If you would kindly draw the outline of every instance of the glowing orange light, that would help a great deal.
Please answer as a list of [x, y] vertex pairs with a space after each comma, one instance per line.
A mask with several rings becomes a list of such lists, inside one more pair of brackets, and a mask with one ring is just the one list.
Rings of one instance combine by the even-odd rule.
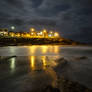
[[30, 46], [29, 51], [31, 54], [35, 54], [36, 52], [37, 46]]
[[35, 33], [30, 33], [33, 35]]
[[55, 53], [59, 53], [59, 47], [58, 46], [54, 46], [54, 51]]
[[54, 32], [51, 31], [50, 33], [52, 34]]
[[44, 33], [40, 32], [41, 35]]
[[46, 56], [44, 56], [42, 58], [43, 66], [44, 70], [46, 67]]
[[30, 56], [30, 66], [32, 69], [33, 71], [35, 68], [35, 56]]
[[45, 34], [47, 32], [45, 28], [43, 31]]
[[42, 46], [42, 53], [46, 53], [48, 51], [48, 47], [46, 46]]
[[32, 32], [36, 30], [34, 28], [30, 28], [30, 32], [31, 30]]
[[59, 37], [59, 35], [56, 31], [54, 34], [55, 37]]
[[47, 36], [52, 37], [51, 33], [50, 35]]

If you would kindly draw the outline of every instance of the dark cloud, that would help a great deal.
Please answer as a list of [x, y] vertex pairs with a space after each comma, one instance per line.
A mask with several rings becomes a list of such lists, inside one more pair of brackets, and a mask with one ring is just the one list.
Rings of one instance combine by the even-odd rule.
[[8, 27], [12, 25], [14, 25], [18, 28], [20, 29], [24, 29], [26, 26], [27, 30], [30, 26], [41, 27], [51, 28], [51, 27], [56, 29], [57, 28], [63, 37], [64, 37], [80, 41], [85, 42], [90, 42], [91, 44], [92, 36], [91, 38], [92, 30], [92, 25], [91, 27], [92, 21], [92, 17], [91, 19], [92, 13], [92, 0], [0, 0], [0, 27]]
[[43, 0], [31, 0], [33, 3], [33, 7], [36, 8], [40, 6], [42, 4]]
[[18, 26], [22, 26], [24, 23], [24, 21], [20, 19], [12, 19], [14, 20], [10, 20], [10, 23], [15, 25]]
[[23, 2], [20, 0], [6, 0], [7, 3], [14, 7], [18, 6], [16, 7], [19, 8], [23, 7]]
[[29, 21], [29, 24], [33, 25], [37, 25], [35, 26], [40, 25], [45, 26], [43, 25], [48, 26], [54, 26], [55, 28], [56, 24], [56, 21], [52, 20], [44, 19], [37, 19], [35, 20], [36, 19]]

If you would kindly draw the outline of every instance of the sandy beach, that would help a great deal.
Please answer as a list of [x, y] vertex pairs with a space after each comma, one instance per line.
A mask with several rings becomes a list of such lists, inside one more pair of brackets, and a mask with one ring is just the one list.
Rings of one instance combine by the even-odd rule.
[[[47, 46], [47, 48], [44, 46], [29, 47], [31, 46], [16, 47], [12, 46], [14, 47], [1, 47], [0, 50], [0, 72], [0, 92], [41, 92], [45, 91], [47, 92], [49, 91], [46, 91], [48, 86], [52, 86], [48, 88], [52, 88], [53, 89], [57, 88], [60, 92], [92, 92], [92, 73], [91, 75], [92, 69], [92, 47], [82, 47], [78, 46], [78, 47], [69, 46], [63, 47], [65, 46]], [[33, 49], [33, 47], [35, 52], [32, 52], [31, 50]], [[30, 52], [29, 50], [30, 49]]]

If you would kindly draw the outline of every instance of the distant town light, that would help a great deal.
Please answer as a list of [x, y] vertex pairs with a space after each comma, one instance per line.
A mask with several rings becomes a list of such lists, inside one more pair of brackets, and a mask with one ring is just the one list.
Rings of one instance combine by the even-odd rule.
[[52, 34], [54, 32], [51, 31], [50, 33]]
[[47, 36], [52, 37], [52, 35], [50, 34]]
[[59, 35], [56, 31], [54, 34], [55, 37], [59, 37]]
[[43, 31], [45, 34], [47, 32], [45, 28]]
[[32, 31], [32, 32], [36, 30], [33, 28], [31, 28], [30, 31]]
[[44, 33], [40, 32], [41, 35]]
[[23, 33], [19, 32], [13, 32], [15, 28], [15, 26], [11, 26], [10, 29], [11, 27], [11, 32], [9, 32], [6, 30], [1, 29], [0, 31], [0, 35], [4, 36], [17, 37], [25, 37], [23, 38], [28, 37], [32, 38], [30, 37], [35, 38], [60, 38], [60, 36], [58, 32], [54, 32], [53, 30], [50, 30], [48, 33], [47, 29], [43, 29], [42, 31], [38, 32], [34, 29], [36, 28], [30, 28], [30, 32], [21, 32]]
[[41, 33], [37, 33], [38, 37], [40, 34]]
[[14, 30], [16, 28], [13, 26], [11, 26], [11, 29]]
[[35, 33], [30, 33], [33, 35]]

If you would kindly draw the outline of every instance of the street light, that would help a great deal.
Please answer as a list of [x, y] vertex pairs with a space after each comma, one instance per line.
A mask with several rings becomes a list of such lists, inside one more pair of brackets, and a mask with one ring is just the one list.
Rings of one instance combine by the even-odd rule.
[[54, 35], [55, 37], [59, 37], [59, 33], [55, 32]]
[[47, 32], [45, 28], [43, 31], [45, 34]]
[[54, 33], [52, 32], [51, 30], [50, 34]]
[[30, 31], [32, 31], [32, 32], [36, 30], [33, 28], [31, 28]]
[[35, 33], [30, 33], [33, 35]]
[[52, 35], [50, 34], [47, 36], [52, 37]]
[[13, 26], [11, 26], [11, 29], [14, 30], [16, 28]]
[[40, 31], [40, 35], [43, 35], [42, 31], [41, 33]]

